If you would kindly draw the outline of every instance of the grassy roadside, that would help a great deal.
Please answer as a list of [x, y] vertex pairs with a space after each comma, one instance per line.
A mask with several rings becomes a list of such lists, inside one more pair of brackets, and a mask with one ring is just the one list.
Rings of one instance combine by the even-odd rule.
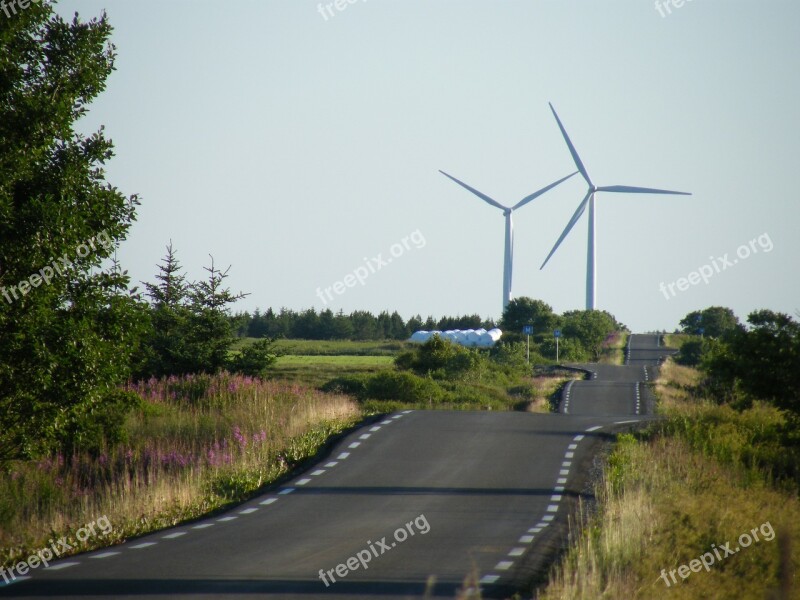
[[[692, 389], [698, 382], [698, 372], [667, 361], [655, 386], [665, 420], [642, 435], [623, 435], [611, 455], [602, 481], [597, 485], [598, 510], [593, 515], [578, 515], [585, 528], [575, 535], [563, 560], [552, 570], [549, 584], [537, 597], [541, 599], [654, 598], [797, 598], [798, 588], [787, 592], [785, 583], [800, 564], [797, 549], [800, 542], [800, 509], [796, 485], [785, 480], [777, 486], [772, 465], [783, 460], [777, 439], [784, 417], [769, 406], [759, 405], [740, 413], [725, 407], [703, 403], [693, 397]], [[741, 551], [728, 557], [721, 548], [726, 544]], [[706, 569], [699, 561], [702, 555], [715, 562]], [[752, 536], [754, 528], [760, 540], [743, 547]], [[685, 564], [684, 579], [678, 569]], [[710, 553], [719, 549], [720, 559]]]
[[603, 346], [602, 353], [598, 362], [602, 364], [617, 365], [624, 365], [625, 349], [628, 339], [630, 333], [622, 332], [617, 332], [610, 337]]
[[[0, 474], [0, 564], [10, 566], [62, 536], [74, 541], [73, 553], [111, 544], [197, 517], [245, 499], [261, 487], [280, 479], [305, 459], [315, 454], [331, 437], [356, 423], [363, 413], [350, 398], [292, 384], [222, 374], [218, 376], [194, 376], [146, 381], [132, 387], [141, 398], [140, 407], [130, 415], [126, 424], [127, 439], [94, 455], [59, 456], [39, 461], [16, 461]], [[81, 540], [78, 529], [104, 516], [114, 529], [105, 535]]]

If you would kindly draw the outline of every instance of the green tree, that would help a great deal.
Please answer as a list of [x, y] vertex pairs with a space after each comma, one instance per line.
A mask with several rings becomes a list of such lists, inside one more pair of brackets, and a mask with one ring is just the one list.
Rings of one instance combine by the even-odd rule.
[[309, 339], [307, 340], [319, 339], [319, 317], [314, 308], [309, 308], [295, 317], [291, 332], [293, 338], [300, 339]]
[[350, 317], [344, 314], [341, 309], [335, 316], [333, 326], [333, 338], [341, 340], [349, 339], [353, 339], [354, 329]]
[[703, 335], [713, 338], [720, 338], [737, 329], [740, 325], [739, 319], [735, 315], [731, 309], [717, 306], [713, 306], [700, 311], [694, 311], [689, 313], [680, 322], [683, 332], [694, 335], [700, 335], [702, 330]]
[[189, 293], [190, 312], [187, 347], [191, 354], [193, 363], [191, 370], [195, 372], [217, 373], [228, 365], [228, 353], [235, 339], [228, 323], [229, 306], [248, 294], [240, 293], [233, 294], [224, 284], [230, 270], [230, 266], [224, 270], [217, 269], [212, 255], [210, 267], [204, 267], [208, 274], [207, 279], [191, 284]]
[[233, 372], [255, 377], [262, 377], [266, 376], [269, 369], [277, 359], [279, 354], [274, 347], [274, 339], [263, 338], [244, 348], [230, 359], [228, 369]]
[[313, 339], [329, 340], [334, 338], [335, 322], [335, 314], [329, 309], [324, 309], [319, 314], [316, 332]]
[[105, 15], [90, 21], [66, 21], [55, 14], [49, 2], [34, 3], [13, 15], [0, 18], [0, 284], [0, 460], [36, 456], [57, 448], [69, 453], [77, 447], [96, 448], [106, 439], [114, 439], [121, 434], [121, 422], [134, 397], [118, 391], [118, 385], [128, 377], [130, 357], [137, 347], [143, 325], [142, 312], [136, 298], [129, 295], [127, 274], [109, 261], [135, 218], [136, 197], [128, 198], [105, 180], [104, 165], [113, 157], [113, 147], [101, 130], [85, 137], [75, 131], [75, 122], [87, 113], [89, 104], [102, 92], [114, 67], [115, 49], [109, 42], [111, 27]]
[[563, 322], [562, 333], [565, 338], [577, 339], [589, 354], [592, 360], [598, 360], [602, 352], [603, 345], [609, 336], [620, 328], [614, 317], [605, 311], [593, 310], [578, 310], [565, 312], [563, 316]]
[[800, 324], [788, 315], [767, 310], [758, 310], [748, 316], [749, 329], [740, 327], [728, 333], [724, 339], [713, 344], [702, 364], [703, 369], [708, 375], [712, 393], [718, 394], [720, 399], [737, 399], [737, 393], [743, 393], [747, 398], [766, 400], [781, 408], [800, 415], [800, 330]]
[[350, 319], [353, 326], [353, 337], [357, 340], [371, 340], [380, 338], [377, 329], [377, 323], [375, 318], [370, 312], [364, 311], [355, 311], [350, 314]]
[[171, 241], [166, 248], [167, 253], [158, 266], [158, 272], [155, 277], [156, 283], [144, 283], [151, 304], [150, 317], [150, 327], [141, 351], [140, 368], [136, 375], [142, 377], [182, 374], [193, 372], [195, 364], [194, 349], [190, 347], [189, 332], [192, 314], [189, 304], [190, 285], [186, 280]]
[[557, 321], [557, 317], [553, 312], [552, 307], [543, 301], [522, 296], [511, 300], [504, 310], [500, 323], [500, 328], [506, 333], [521, 333], [524, 325], [533, 325], [534, 334], [552, 334], [551, 330]]

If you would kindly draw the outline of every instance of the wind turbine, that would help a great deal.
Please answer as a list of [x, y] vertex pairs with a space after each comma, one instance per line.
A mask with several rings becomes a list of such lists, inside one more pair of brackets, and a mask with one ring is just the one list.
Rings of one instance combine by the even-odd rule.
[[577, 171], [527, 196], [511, 207], [507, 207], [461, 181], [440, 170], [439, 172], [477, 196], [489, 204], [502, 210], [505, 217], [505, 240], [503, 286], [503, 311], [511, 299], [513, 256], [513, 231], [512, 212], [520, 208], [577, 173]]
[[591, 310], [595, 309], [596, 298], [595, 225], [595, 194], [600, 192], [651, 194], [691, 195], [691, 193], [640, 187], [619, 185], [605, 186], [597, 186], [593, 183], [557, 114], [551, 103], [548, 103], [551, 109], [574, 161], [576, 166], [588, 185], [588, 191], [539, 270], [544, 267], [573, 227], [581, 217], [588, 203], [589, 210], [586, 292], [586, 309]]

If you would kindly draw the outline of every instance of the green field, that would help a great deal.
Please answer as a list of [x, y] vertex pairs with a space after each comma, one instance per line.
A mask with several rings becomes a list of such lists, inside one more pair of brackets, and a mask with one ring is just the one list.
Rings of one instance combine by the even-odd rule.
[[278, 358], [277, 362], [270, 370], [272, 378], [301, 383], [315, 387], [319, 387], [337, 376], [371, 373], [384, 369], [392, 369], [394, 357], [386, 355], [346, 355], [336, 354], [304, 355], [288, 354]]
[[[346, 355], [357, 356], [392, 356], [412, 345], [405, 342], [393, 340], [375, 341], [326, 340], [278, 339], [274, 345], [280, 352], [287, 354], [313, 356], [323, 355], [328, 356]], [[258, 340], [256, 338], [243, 338], [234, 345], [233, 350], [237, 350]]]

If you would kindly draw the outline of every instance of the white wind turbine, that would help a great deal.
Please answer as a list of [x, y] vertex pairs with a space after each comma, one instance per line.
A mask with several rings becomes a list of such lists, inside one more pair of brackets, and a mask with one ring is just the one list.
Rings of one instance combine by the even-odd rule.
[[488, 196], [457, 179], [440, 170], [439, 172], [477, 196], [489, 204], [502, 210], [505, 217], [505, 240], [503, 286], [503, 311], [511, 299], [513, 256], [513, 231], [512, 212], [520, 208], [577, 173], [577, 171], [527, 196], [512, 207], [506, 207]]
[[595, 226], [595, 193], [602, 192], [685, 195], [692, 195], [690, 193], [648, 188], [619, 185], [605, 186], [596, 186], [590, 178], [577, 152], [565, 130], [553, 106], [549, 104], [576, 166], [590, 188], [542, 265], [540, 271], [544, 267], [573, 227], [581, 217], [588, 203], [589, 208], [586, 291], [586, 309], [591, 310], [595, 309], [596, 297]]

